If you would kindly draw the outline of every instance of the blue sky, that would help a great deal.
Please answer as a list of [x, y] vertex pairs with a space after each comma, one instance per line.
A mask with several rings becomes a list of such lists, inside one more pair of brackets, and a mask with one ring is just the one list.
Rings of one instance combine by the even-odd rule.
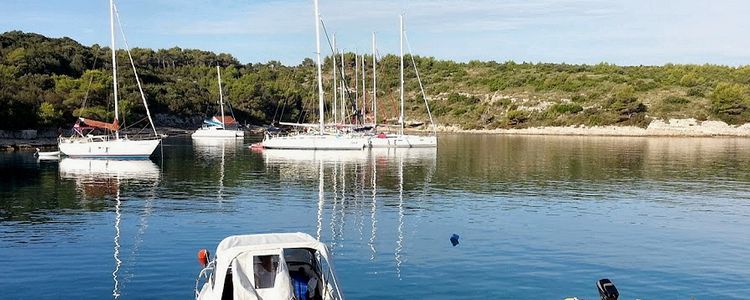
[[[461, 61], [478, 60], [585, 63], [607, 62], [627, 65], [681, 63], [743, 65], [750, 64], [750, 20], [750, 1], [730, 0], [509, 0], [502, 1], [483, 0], [320, 0], [321, 14], [330, 32], [336, 32], [339, 46], [350, 51], [370, 51], [370, 33], [377, 31], [380, 53], [398, 53], [398, 13], [405, 12], [407, 16], [407, 31], [414, 53]], [[231, 53], [243, 63], [277, 60], [287, 64], [297, 64], [305, 57], [312, 57], [315, 50], [312, 0], [117, 0], [129, 44], [134, 47], [167, 48], [175, 46]], [[56, 37], [67, 36], [86, 44], [108, 44], [108, 0], [0, 0], [0, 31], [17, 30], [39, 33]]]

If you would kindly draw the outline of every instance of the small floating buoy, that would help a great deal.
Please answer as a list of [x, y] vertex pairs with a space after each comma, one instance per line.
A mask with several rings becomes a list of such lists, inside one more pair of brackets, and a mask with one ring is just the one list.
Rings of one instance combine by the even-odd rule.
[[453, 234], [450, 238], [451, 243], [454, 247], [458, 245], [459, 243], [459, 235], [455, 234]]
[[207, 264], [210, 259], [210, 254], [208, 250], [204, 249], [200, 249], [197, 254], [198, 261], [201, 266], [202, 267], [206, 267]]

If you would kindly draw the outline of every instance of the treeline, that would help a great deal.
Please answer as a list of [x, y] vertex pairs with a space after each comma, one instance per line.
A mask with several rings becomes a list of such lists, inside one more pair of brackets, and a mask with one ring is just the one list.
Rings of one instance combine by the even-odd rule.
[[[416, 56], [412, 59], [417, 65], [433, 114], [439, 124], [475, 128], [581, 125], [646, 125], [654, 118], [696, 118], [700, 120], [722, 120], [734, 125], [750, 122], [750, 68], [709, 65], [621, 66], [607, 64], [583, 65], [472, 61], [463, 63]], [[311, 122], [317, 119], [317, 100], [314, 62], [307, 58], [297, 66], [287, 66], [277, 62], [258, 64], [242, 64], [231, 55], [191, 49], [174, 48], [156, 50], [136, 48], [131, 51], [152, 112], [180, 119], [193, 120], [214, 114], [217, 110], [218, 91], [215, 66], [221, 66], [225, 97], [231, 102], [235, 115], [241, 122], [260, 125], [278, 121]], [[0, 34], [0, 129], [13, 129], [70, 126], [76, 116], [113, 120], [112, 79], [110, 49], [98, 45], [84, 46], [69, 38], [49, 38], [36, 34], [13, 31]], [[380, 122], [391, 121], [398, 115], [398, 56], [388, 55], [380, 59], [378, 67], [378, 105]], [[127, 53], [121, 49], [117, 52], [121, 107], [125, 125], [137, 125], [144, 112]], [[417, 122], [428, 121], [411, 57], [406, 59], [407, 120]], [[345, 59], [350, 110], [354, 104], [354, 55], [347, 52]], [[332, 61], [327, 57], [324, 68], [326, 99], [331, 100]], [[365, 56], [367, 92], [371, 90], [371, 57]], [[366, 98], [368, 108], [372, 94], [367, 93]]]
[[[69, 38], [49, 38], [36, 34], [13, 31], [0, 34], [0, 129], [13, 129], [70, 126], [77, 116], [81, 116], [110, 121], [114, 118], [113, 105], [111, 53], [109, 48], [96, 45], [86, 47]], [[150, 108], [154, 114], [165, 114], [185, 119], [211, 115], [218, 110], [217, 64], [222, 67], [225, 97], [231, 101], [235, 114], [239, 120], [260, 124], [268, 122], [280, 104], [285, 104], [287, 119], [301, 115], [303, 99], [311, 96], [311, 90], [304, 85], [313, 78], [312, 68], [300, 66], [285, 66], [277, 62], [243, 65], [230, 55], [198, 50], [174, 48], [157, 50], [136, 48], [131, 50]], [[127, 53], [118, 49], [117, 54], [121, 119], [128, 125], [141, 120], [145, 113]]]

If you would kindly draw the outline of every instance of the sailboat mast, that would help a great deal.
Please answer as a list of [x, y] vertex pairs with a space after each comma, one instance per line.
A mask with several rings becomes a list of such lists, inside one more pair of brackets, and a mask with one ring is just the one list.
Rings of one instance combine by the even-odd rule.
[[363, 54], [361, 58], [362, 89], [362, 103], [363, 119], [363, 123], [366, 123], [367, 108], [366, 97], [365, 70], [365, 55]]
[[322, 76], [321, 58], [320, 53], [321, 53], [320, 46], [320, 18], [319, 13], [318, 0], [314, 0], [314, 7], [316, 35], [316, 45], [317, 67], [318, 95], [319, 93], [319, 134], [322, 135], [324, 134], [324, 101], [323, 97]]
[[377, 116], [377, 99], [376, 76], [376, 35], [373, 31], [372, 38], [372, 55], [373, 55], [372, 59], [373, 65], [373, 113], [374, 117], [373, 122], [375, 131], [377, 131], [377, 123], [378, 125]]
[[225, 123], [225, 119], [223, 101], [222, 85], [221, 81], [221, 77], [220, 68], [218, 64], [218, 62], [216, 67], [217, 69], [218, 79], [218, 83], [220, 98], [220, 104], [222, 128], [226, 130]]
[[403, 136], [405, 123], [404, 114], [404, 65], [403, 42], [403, 36], [404, 30], [403, 13], [400, 17], [400, 103], [401, 105], [399, 121], [401, 125], [401, 130], [400, 135], [401, 133]]
[[359, 118], [361, 114], [361, 109], [359, 95], [359, 60], [358, 55], [355, 51], [354, 55], [355, 65], [354, 69], [355, 75], [354, 82], [355, 80], [355, 106], [357, 114], [357, 122], [359, 122]]
[[336, 72], [337, 74], [336, 47], [336, 37], [334, 32], [332, 42], [333, 51], [332, 55], [333, 75], [333, 112], [334, 124], [337, 124], [337, 100], [338, 102], [337, 93], [337, 77]]
[[[110, 22], [111, 44], [112, 70], [113, 74], [113, 84], [115, 111], [114, 123], [119, 124], [119, 113], [118, 90], [117, 76], [116, 53], [115, 47], [114, 18], [114, 14], [115, 10], [114, 5], [114, 0], [110, 0]], [[119, 130], [115, 130], [115, 137], [119, 139]]]
[[347, 93], [345, 91], [345, 86], [344, 86], [346, 81], [345, 76], [345, 70], [346, 72], [345, 66], [344, 51], [340, 52], [341, 58], [341, 67], [342, 77], [340, 86], [341, 88], [341, 115], [342, 123], [346, 123], [346, 117], [345, 117], [347, 113], [346, 102], [346, 97]]

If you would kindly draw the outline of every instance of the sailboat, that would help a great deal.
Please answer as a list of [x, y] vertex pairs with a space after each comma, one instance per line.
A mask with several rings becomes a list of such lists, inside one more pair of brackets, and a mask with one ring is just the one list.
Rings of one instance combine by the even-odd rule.
[[[221, 115], [219, 119], [216, 115], [210, 120], [204, 120], [203, 126], [197, 130], [191, 135], [193, 139], [200, 138], [229, 138], [231, 139], [244, 137], [244, 131], [239, 128], [237, 122], [233, 117], [225, 116], [224, 111], [224, 105], [223, 96], [220, 67], [216, 65], [218, 79], [220, 106]], [[234, 128], [228, 129], [227, 130], [227, 125]]]
[[312, 126], [306, 125], [307, 132], [288, 135], [275, 135], [267, 132], [263, 140], [258, 146], [267, 149], [289, 149], [312, 150], [361, 150], [367, 147], [368, 143], [367, 137], [353, 134], [343, 133], [330, 133], [325, 130], [323, 90], [320, 42], [320, 17], [318, 7], [318, 1], [314, 0], [316, 35], [317, 77], [319, 105], [319, 122], [318, 126]]
[[[403, 45], [404, 39], [404, 26], [403, 15], [400, 15], [400, 113], [399, 120], [400, 128], [398, 134], [392, 134], [380, 133], [373, 136], [369, 139], [369, 145], [373, 148], [428, 148], [437, 147], [437, 137], [434, 133], [430, 136], [408, 135], [404, 133], [405, 124], [404, 109], [404, 49]], [[374, 47], [374, 37], [373, 35], [373, 49]], [[375, 123], [378, 123], [376, 118]], [[422, 91], [424, 97], [424, 92]], [[429, 106], [428, 111], [429, 114]]]
[[[117, 12], [114, 0], [110, 0], [110, 25], [114, 99], [114, 122], [110, 123], [79, 117], [73, 128], [75, 133], [69, 137], [60, 137], [58, 142], [60, 153], [72, 157], [89, 157], [149, 158], [161, 141], [161, 137], [156, 131], [130, 51], [125, 40], [125, 45], [146, 112], [148, 120], [153, 130], [153, 136], [132, 139], [125, 134], [120, 135], [118, 91], [114, 23]], [[97, 128], [110, 134], [99, 135], [91, 135]]]

